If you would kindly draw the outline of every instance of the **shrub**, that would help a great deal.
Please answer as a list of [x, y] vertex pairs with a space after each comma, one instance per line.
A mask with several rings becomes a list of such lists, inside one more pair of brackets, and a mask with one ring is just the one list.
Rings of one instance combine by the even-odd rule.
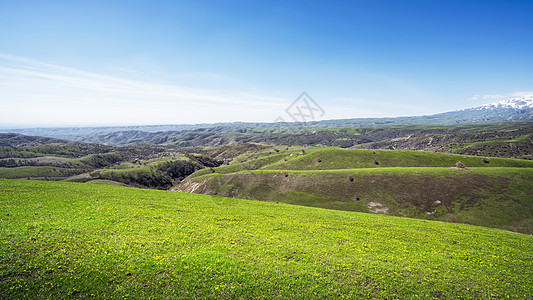
[[459, 220], [458, 219], [455, 215], [450, 215], [446, 217], [445, 220], [447, 222], [455, 223]]

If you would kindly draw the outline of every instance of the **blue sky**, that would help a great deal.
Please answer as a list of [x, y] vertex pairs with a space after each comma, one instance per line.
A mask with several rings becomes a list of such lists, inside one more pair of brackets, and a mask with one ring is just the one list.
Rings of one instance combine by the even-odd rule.
[[72, 126], [203, 123], [234, 121], [273, 121], [278, 117], [286, 118], [284, 110], [305, 90], [326, 111], [322, 119], [419, 115], [435, 113], [481, 105], [502, 97], [533, 93], [533, 1], [197, 1], [0, 1], [0, 127]]

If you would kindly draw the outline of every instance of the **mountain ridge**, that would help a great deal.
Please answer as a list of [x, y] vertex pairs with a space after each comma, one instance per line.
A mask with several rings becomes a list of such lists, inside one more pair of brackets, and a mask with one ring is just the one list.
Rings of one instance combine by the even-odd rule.
[[223, 127], [228, 127], [238, 128], [242, 127], [272, 129], [313, 128], [338, 128], [361, 127], [418, 125], [457, 125], [528, 122], [533, 121], [533, 96], [523, 96], [521, 97], [513, 97], [475, 107], [430, 115], [375, 118], [370, 117], [362, 118], [337, 119], [303, 122], [274, 122], [270, 123], [254, 122], [228, 122], [192, 124], [144, 125], [122, 126], [77, 127], [0, 129], [0, 133], [15, 133], [34, 136], [40, 136], [79, 141], [94, 140], [94, 137], [121, 132], [125, 134], [133, 134], [139, 137], [141, 141], [148, 137], [164, 132], [191, 132], [196, 130]]

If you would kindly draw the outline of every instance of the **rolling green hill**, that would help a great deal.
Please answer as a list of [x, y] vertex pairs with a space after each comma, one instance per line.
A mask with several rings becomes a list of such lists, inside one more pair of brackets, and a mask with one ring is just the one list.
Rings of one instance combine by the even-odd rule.
[[167, 189], [197, 170], [220, 165], [221, 162], [199, 154], [182, 154], [178, 155], [162, 156], [157, 158], [146, 160], [138, 160], [134, 164], [127, 161], [115, 164], [107, 168], [102, 168], [67, 178], [63, 181], [76, 182], [83, 182], [103, 180], [121, 183], [131, 186], [144, 188]]
[[[283, 150], [264, 152], [237, 157], [229, 165], [197, 171], [173, 189], [180, 191], [267, 201], [273, 201], [332, 209], [376, 213], [407, 217], [473, 224], [533, 234], [533, 161], [443, 154], [415, 151], [351, 150], [333, 148], [314, 148], [298, 149], [288, 148]], [[458, 162], [464, 164], [467, 168], [456, 168]]]
[[[0, 178], [13, 179], [20, 179], [61, 180], [79, 182], [105, 182], [110, 181], [131, 186], [147, 188], [167, 189], [183, 178], [199, 169], [221, 165], [222, 161], [203, 155], [170, 146], [139, 145], [132, 147], [115, 147], [104, 145], [64, 141], [54, 139], [13, 134], [0, 134]], [[220, 149], [197, 150], [201, 152], [211, 152], [216, 155], [224, 156], [228, 154], [229, 149]], [[235, 149], [246, 150], [246, 145], [241, 145]], [[220, 150], [220, 154], [212, 151]]]
[[270, 169], [303, 170], [317, 170], [340, 169], [362, 168], [385, 167], [451, 167], [460, 161], [469, 167], [533, 167], [533, 161], [513, 159], [491, 158], [487, 158], [475, 156], [455, 155], [417, 151], [398, 151], [376, 150], [351, 150], [335, 148], [314, 148], [310, 149], [305, 149], [295, 155], [286, 157], [285, 159], [266, 167]]
[[238, 299], [287, 299], [296, 297], [307, 299], [370, 299], [452, 299], [527, 299], [533, 297], [533, 241], [531, 236], [474, 226], [289, 205], [165, 191], [147, 190], [101, 185], [21, 180], [0, 180], [0, 299], [124, 298], [205, 299], [223, 298]]
[[[334, 120], [322, 122], [296, 123], [243, 123], [209, 124], [190, 126], [154, 126], [142, 127], [38, 129], [14, 130], [17, 132], [67, 138], [78, 141], [116, 145], [137, 145], [144, 144], [186, 147], [200, 147], [242, 144], [251, 142], [271, 145], [332, 146], [345, 148], [407, 150], [423, 150], [435, 152], [475, 155], [494, 157], [533, 159], [533, 123], [524, 121], [519, 123], [497, 122], [478, 122], [474, 126], [471, 119], [463, 119], [458, 123], [452, 122], [438, 123], [405, 123], [399, 118], [400, 122], [392, 122], [376, 119], [369, 119], [362, 123], [355, 120]], [[7, 137], [10, 143], [19, 139]], [[7, 136], [0, 134], [0, 147], [2, 144], [2, 136]]]

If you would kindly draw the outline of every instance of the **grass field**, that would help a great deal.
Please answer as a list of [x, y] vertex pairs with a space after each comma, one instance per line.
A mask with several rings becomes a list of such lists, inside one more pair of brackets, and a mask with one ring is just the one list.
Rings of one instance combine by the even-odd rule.
[[126, 298], [189, 299], [195, 298], [266, 299], [372, 298], [377, 299], [533, 299], [533, 240], [531, 236], [473, 226], [280, 204], [165, 191], [136, 189], [99, 184], [66, 183], [23, 180], [0, 180], [0, 299]]

